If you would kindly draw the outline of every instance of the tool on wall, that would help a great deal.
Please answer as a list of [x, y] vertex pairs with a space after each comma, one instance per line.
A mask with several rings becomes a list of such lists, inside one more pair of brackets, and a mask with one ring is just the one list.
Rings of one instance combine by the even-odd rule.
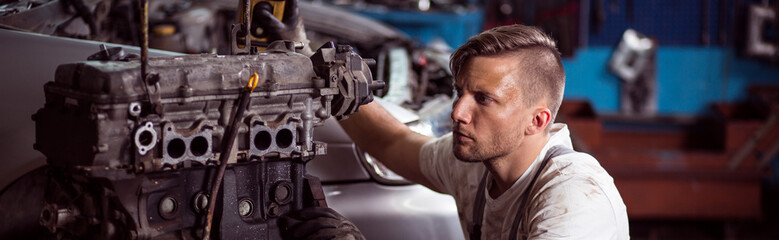
[[620, 106], [622, 113], [630, 115], [653, 115], [657, 110], [656, 81], [656, 53], [657, 45], [653, 40], [639, 33], [632, 29], [629, 29], [624, 32], [622, 39], [612, 55], [608, 66], [610, 70], [622, 80], [620, 98]]
[[773, 61], [779, 60], [779, 44], [766, 39], [766, 26], [772, 24], [775, 26], [779, 25], [779, 19], [777, 16], [777, 10], [767, 5], [752, 4], [748, 7], [747, 32], [745, 49], [747, 54], [752, 56], [769, 59]]

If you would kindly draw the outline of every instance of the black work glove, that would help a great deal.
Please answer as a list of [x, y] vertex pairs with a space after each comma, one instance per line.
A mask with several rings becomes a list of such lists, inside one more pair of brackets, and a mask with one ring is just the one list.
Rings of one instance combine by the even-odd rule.
[[280, 226], [285, 239], [325, 240], [365, 240], [365, 238], [353, 223], [332, 209], [325, 207], [311, 207], [295, 212], [282, 216], [280, 220]]
[[257, 24], [268, 34], [269, 43], [278, 40], [290, 40], [304, 43], [304, 47], [300, 52], [310, 57], [313, 53], [308, 45], [309, 41], [306, 35], [304, 25], [299, 13], [298, 4], [298, 0], [286, 0], [282, 22], [274, 16], [270, 11], [261, 11], [254, 13], [253, 17], [257, 20]]

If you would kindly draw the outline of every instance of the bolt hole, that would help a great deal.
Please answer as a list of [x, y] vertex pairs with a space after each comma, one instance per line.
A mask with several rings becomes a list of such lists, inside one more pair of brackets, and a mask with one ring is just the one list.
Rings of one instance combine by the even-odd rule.
[[269, 148], [272, 140], [271, 135], [268, 131], [261, 131], [255, 135], [254, 140], [254, 147], [260, 150], [265, 150]]
[[287, 129], [281, 129], [277, 134], [276, 136], [277, 144], [280, 148], [286, 148], [290, 146], [292, 144], [293, 140], [293, 135], [291, 130]]
[[168, 143], [167, 150], [169, 156], [173, 158], [178, 158], [182, 156], [185, 152], [186, 148], [185, 143], [182, 139], [177, 138], [177, 139], [172, 140]]
[[42, 213], [42, 217], [44, 222], [49, 222], [52, 218], [52, 212], [48, 209], [44, 209]]
[[203, 155], [207, 152], [209, 145], [208, 141], [205, 137], [201, 136], [196, 136], [192, 141], [190, 147], [190, 149], [193, 155], [198, 157]]
[[153, 135], [150, 131], [146, 130], [145, 130], [141, 132], [138, 139], [141, 146], [148, 146], [152, 144], [153, 142]]

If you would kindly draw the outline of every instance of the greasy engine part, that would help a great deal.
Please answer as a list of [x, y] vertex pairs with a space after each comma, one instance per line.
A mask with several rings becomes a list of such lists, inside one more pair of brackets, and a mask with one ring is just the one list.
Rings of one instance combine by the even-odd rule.
[[236, 23], [242, 23], [251, 19], [251, 23], [247, 23], [250, 41], [253, 46], [257, 46], [261, 50], [265, 49], [269, 42], [269, 31], [264, 30], [259, 22], [262, 18], [257, 16], [261, 11], [265, 11], [269, 12], [280, 21], [284, 20], [285, 5], [285, 0], [251, 0], [244, 4], [239, 4], [237, 13], [248, 13], [251, 15], [238, 14]]
[[[54, 82], [45, 84], [46, 104], [33, 117], [36, 124], [36, 148], [47, 157], [47, 186], [39, 222], [60, 239], [179, 239], [202, 238], [210, 196], [220, 154], [226, 151], [221, 144], [242, 88], [254, 73], [259, 74], [259, 82], [237, 126], [237, 137], [216, 203], [212, 239], [281, 239], [276, 220], [282, 214], [308, 206], [324, 205], [324, 198], [316, 178], [305, 174], [305, 162], [327, 151], [324, 143], [313, 141], [313, 129], [330, 116], [344, 118], [372, 100], [371, 90], [383, 87], [383, 82], [373, 81], [366, 62], [349, 47], [325, 44], [310, 59], [296, 52], [293, 42], [276, 41], [266, 50], [253, 55], [197, 55], [149, 58], [150, 97], [140, 80], [140, 62], [135, 58], [78, 62], [58, 66]], [[162, 111], [158, 114], [148, 100], [158, 98]]]
[[[172, 2], [166, 1], [154, 1], [155, 5], [149, 7], [155, 14], [149, 20], [152, 25], [150, 28], [150, 47], [158, 49], [164, 49], [172, 51], [188, 53], [216, 53], [218, 49], [218, 38], [225, 33], [219, 32], [222, 28], [217, 25], [220, 20], [216, 10], [211, 8], [205, 4], [200, 4], [193, 6], [180, 6], [186, 3], [192, 3], [190, 2], [176, 1]], [[152, 10], [151, 7], [157, 8]]]
[[[139, 20], [137, 16], [140, 11], [137, 0], [18, 0], [6, 4], [0, 1], [0, 28], [31, 32], [59, 36], [135, 45], [141, 43], [138, 38]], [[222, 28], [226, 23], [224, 4], [217, 1], [195, 0], [154, 0], [149, 2], [150, 46], [154, 48], [187, 53], [216, 53], [224, 40], [220, 37], [228, 35]], [[234, 2], [231, 2], [230, 9], [234, 8]]]
[[101, 24], [108, 16], [110, 11], [112, 0], [21, 0], [10, 2], [7, 4], [0, 5], [0, 27], [18, 30], [72, 37], [78, 37], [96, 39], [101, 35]]

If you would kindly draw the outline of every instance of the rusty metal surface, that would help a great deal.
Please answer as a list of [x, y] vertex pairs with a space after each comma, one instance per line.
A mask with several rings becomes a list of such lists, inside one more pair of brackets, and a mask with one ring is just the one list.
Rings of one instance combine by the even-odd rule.
[[601, 148], [590, 153], [596, 157], [612, 176], [627, 208], [630, 220], [647, 219], [757, 219], [762, 215], [761, 189], [762, 171], [755, 169], [755, 160], [737, 170], [727, 170], [729, 154], [707, 151], [693, 151], [658, 149], [622, 149], [618, 148], [608, 149]]
[[616, 178], [615, 183], [620, 192], [627, 207], [628, 214], [631, 220], [648, 219], [757, 219], [762, 215], [760, 182], [754, 179], [745, 181], [734, 181], [727, 179], [719, 180], [671, 179], [624, 179]]
[[[716, 114], [703, 119], [685, 119], [663, 118], [636, 120], [625, 118], [604, 118], [589, 110], [584, 102], [567, 102], [562, 105], [560, 110], [573, 133], [591, 147], [589, 151], [612, 176], [626, 206], [631, 220], [679, 220], [683, 219], [728, 220], [750, 220], [759, 219], [763, 213], [761, 181], [767, 172], [758, 165], [759, 157], [756, 153], [746, 156], [737, 168], [730, 169], [729, 165], [738, 147], [744, 144], [752, 133], [767, 121], [765, 116], [736, 105], [715, 105]], [[771, 133], [757, 145], [761, 149], [767, 149], [777, 133]]]

